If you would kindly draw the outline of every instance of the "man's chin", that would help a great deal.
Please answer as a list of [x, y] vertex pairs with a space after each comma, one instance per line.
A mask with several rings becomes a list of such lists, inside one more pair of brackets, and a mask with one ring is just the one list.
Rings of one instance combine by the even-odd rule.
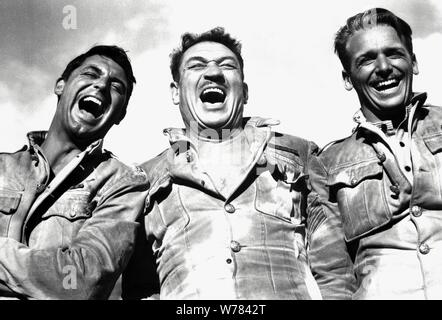
[[405, 87], [401, 86], [396, 89], [397, 90], [391, 91], [379, 92], [374, 89], [370, 90], [369, 95], [369, 101], [367, 101], [377, 107], [381, 110], [384, 109], [388, 110], [398, 108], [404, 107], [407, 102], [409, 96], [406, 92]]
[[395, 110], [399, 110], [405, 108], [406, 101], [405, 97], [401, 96], [403, 97], [394, 97], [387, 99], [382, 100], [378, 100], [376, 104], [380, 110], [384, 110], [387, 112], [391, 112]]
[[86, 146], [93, 142], [102, 138], [106, 134], [103, 134], [102, 130], [99, 130], [98, 128], [86, 126], [82, 125], [80, 126], [76, 125], [78, 126], [71, 128], [71, 132], [70, 136], [73, 143], [77, 145], [86, 145]]

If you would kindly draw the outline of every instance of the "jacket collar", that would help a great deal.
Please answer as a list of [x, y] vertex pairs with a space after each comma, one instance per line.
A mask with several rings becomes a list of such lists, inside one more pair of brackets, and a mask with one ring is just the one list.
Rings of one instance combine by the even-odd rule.
[[[47, 137], [48, 131], [32, 131], [27, 133], [27, 137], [29, 144], [29, 149], [31, 153], [35, 153], [34, 152], [36, 148], [40, 148], [41, 145]], [[103, 139], [98, 139], [89, 145], [82, 153], [84, 153], [87, 155], [94, 155], [102, 153]]]
[[[395, 131], [391, 120], [380, 121], [376, 122], [369, 122], [365, 117], [361, 108], [353, 116], [353, 121], [357, 123], [357, 127], [353, 130], [357, 130], [362, 124], [362, 127], [371, 127], [373, 126], [381, 130], [384, 134], [389, 135], [394, 135]], [[404, 120], [412, 119], [415, 111], [423, 106], [427, 98], [427, 93], [423, 92], [424, 93], [413, 93], [413, 96], [409, 104], [405, 107], [407, 112], [406, 113], [406, 117]]]
[[[254, 147], [262, 144], [266, 138], [268, 134], [260, 132], [263, 130], [256, 130], [256, 128], [263, 128], [270, 132], [270, 127], [274, 126], [279, 124], [279, 121], [274, 119], [257, 117], [252, 117], [248, 118], [244, 118], [243, 125], [245, 134], [248, 141], [253, 151], [255, 148]], [[167, 128], [163, 130], [163, 134], [167, 136], [170, 144], [175, 151], [186, 151], [191, 148], [196, 149], [194, 144], [190, 138], [189, 133], [186, 129], [180, 128]]]
[[[204, 180], [203, 176], [204, 174], [199, 166], [198, 155], [198, 150], [193, 142], [189, 137], [185, 129], [175, 128], [167, 128], [162, 132], [168, 137], [171, 147], [161, 158], [161, 162], [155, 169], [155, 173], [150, 174], [153, 179], [152, 189], [158, 190], [157, 185], [163, 188], [170, 184], [172, 178], [183, 179], [189, 182], [192, 181], [197, 185]], [[249, 142], [250, 150], [253, 155], [253, 159], [246, 170], [245, 177], [264, 156], [264, 151], [271, 136], [270, 126], [280, 123], [276, 120], [254, 117], [244, 119], [244, 131], [246, 138]], [[208, 183], [204, 183], [204, 189], [217, 193], [214, 187]]]

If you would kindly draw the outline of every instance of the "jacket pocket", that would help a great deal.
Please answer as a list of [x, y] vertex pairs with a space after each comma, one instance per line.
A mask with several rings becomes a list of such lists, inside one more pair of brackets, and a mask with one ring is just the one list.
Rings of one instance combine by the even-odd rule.
[[331, 194], [337, 198], [332, 200], [337, 202], [342, 218], [343, 226], [346, 240], [351, 241], [360, 237], [384, 225], [390, 221], [392, 215], [384, 196], [383, 179], [383, 168], [377, 158], [360, 163], [354, 164], [335, 170], [329, 175], [328, 184], [331, 190]]
[[301, 215], [302, 197], [302, 193], [305, 189], [305, 181], [306, 175], [302, 174], [302, 167], [295, 165], [286, 164], [283, 166], [278, 166], [278, 171], [271, 173], [266, 171], [259, 175], [256, 180], [256, 189], [255, 206], [256, 210], [262, 213], [273, 216], [277, 218], [289, 221], [296, 221], [300, 224], [302, 219]]
[[433, 155], [441, 151], [442, 151], [442, 132], [441, 132], [434, 135], [428, 136], [423, 138], [425, 144], [430, 151]]
[[9, 227], [9, 224], [13, 214], [18, 208], [22, 196], [21, 192], [17, 191], [10, 190], [4, 189], [0, 189], [0, 236], [7, 236]]
[[43, 219], [47, 219], [56, 216], [61, 217], [71, 221], [90, 218], [92, 215], [92, 211], [95, 209], [96, 203], [95, 201], [90, 201], [90, 192], [82, 191], [72, 191], [70, 190], [62, 195], [42, 216]]

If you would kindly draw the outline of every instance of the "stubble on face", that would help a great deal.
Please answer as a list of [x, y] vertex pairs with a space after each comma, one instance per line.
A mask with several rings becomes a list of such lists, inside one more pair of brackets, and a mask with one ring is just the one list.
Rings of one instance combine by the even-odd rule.
[[96, 55], [87, 58], [82, 65], [73, 71], [67, 80], [63, 84], [62, 90], [58, 93], [59, 97], [58, 110], [60, 116], [53, 119], [60, 123], [59, 125], [70, 140], [77, 143], [89, 143], [98, 139], [103, 138], [111, 127], [122, 119], [126, 105], [127, 79], [124, 70], [114, 61], [106, 57]]
[[417, 64], [413, 55], [408, 52], [404, 42], [393, 27], [385, 25], [380, 25], [357, 31], [349, 40], [347, 44], [347, 54], [349, 61], [349, 71], [343, 73], [347, 89], [355, 88], [360, 100], [362, 110], [369, 121], [375, 121], [387, 119], [402, 115], [406, 105], [410, 101], [412, 93], [412, 82], [413, 74], [417, 74]]
[[188, 128], [197, 125], [199, 131], [212, 129], [219, 133], [223, 130], [234, 130], [241, 126], [243, 108], [247, 86], [243, 81], [242, 73], [238, 59], [232, 51], [222, 44], [214, 42], [201, 42], [188, 49], [183, 56], [180, 68], [180, 80], [174, 93], [180, 97], [175, 102], [179, 104], [183, 120]]

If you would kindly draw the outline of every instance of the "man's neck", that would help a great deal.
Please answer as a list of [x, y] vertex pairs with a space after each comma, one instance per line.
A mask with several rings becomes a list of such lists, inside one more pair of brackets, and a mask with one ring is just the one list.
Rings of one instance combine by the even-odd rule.
[[252, 160], [252, 156], [249, 145], [245, 136], [245, 132], [242, 130], [233, 135], [231, 135], [221, 140], [209, 140], [204, 138], [197, 141], [193, 141], [199, 157], [200, 163], [207, 173], [210, 175], [218, 190], [225, 196], [231, 193], [237, 187], [239, 180], [243, 178], [245, 172]]
[[407, 111], [406, 106], [403, 106], [402, 108], [394, 110], [395, 111], [391, 113], [383, 112], [379, 112], [375, 113], [370, 110], [366, 108], [362, 108], [363, 113], [367, 121], [372, 123], [384, 121], [391, 121], [392, 124], [394, 129], [396, 129], [403, 123], [407, 116]]
[[75, 156], [79, 154], [82, 150], [79, 148], [68, 139], [64, 139], [65, 135], [49, 130], [46, 138], [42, 144], [41, 148], [46, 158], [49, 163], [51, 169], [55, 175], [72, 160]]
[[237, 128], [229, 129], [213, 129], [209, 128], [203, 129], [196, 131], [191, 128], [187, 128], [188, 135], [191, 141], [196, 144], [199, 143], [207, 143], [211, 144], [222, 143], [229, 141], [240, 135], [243, 131], [242, 127]]

